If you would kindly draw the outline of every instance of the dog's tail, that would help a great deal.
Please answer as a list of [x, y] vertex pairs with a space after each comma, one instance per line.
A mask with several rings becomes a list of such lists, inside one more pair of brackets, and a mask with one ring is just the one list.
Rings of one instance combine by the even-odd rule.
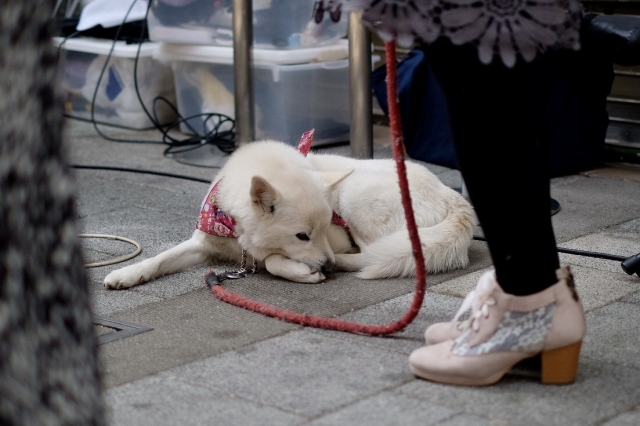
[[[474, 217], [472, 209], [462, 198], [458, 204], [449, 206], [449, 214], [442, 222], [430, 227], [422, 227], [418, 229], [420, 239], [427, 272], [436, 273], [465, 268], [469, 262], [469, 247], [473, 238], [474, 222]], [[407, 229], [403, 229], [378, 240], [374, 243], [363, 248], [362, 253], [366, 264], [356, 276], [365, 279], [371, 279], [415, 276], [415, 260]]]

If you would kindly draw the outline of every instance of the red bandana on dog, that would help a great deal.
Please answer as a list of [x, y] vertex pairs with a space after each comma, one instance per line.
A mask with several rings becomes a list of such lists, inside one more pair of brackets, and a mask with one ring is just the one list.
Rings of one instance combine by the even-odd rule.
[[218, 181], [212, 188], [204, 202], [199, 216], [197, 222], [196, 228], [199, 230], [214, 236], [227, 237], [238, 237], [235, 233], [235, 221], [217, 206], [215, 198], [220, 181]]
[[[218, 187], [221, 181], [218, 181], [211, 189], [204, 202], [199, 216], [197, 222], [196, 229], [214, 236], [237, 238], [235, 231], [235, 220], [219, 208], [216, 203], [215, 199]], [[310, 151], [313, 140], [314, 129], [303, 133], [298, 146], [298, 150], [306, 157]], [[332, 217], [332, 223], [348, 230], [349, 228], [346, 222], [335, 210]]]
[[312, 129], [302, 134], [298, 147], [299, 152], [303, 154], [304, 157], [306, 157], [310, 151], [313, 140], [314, 129]]

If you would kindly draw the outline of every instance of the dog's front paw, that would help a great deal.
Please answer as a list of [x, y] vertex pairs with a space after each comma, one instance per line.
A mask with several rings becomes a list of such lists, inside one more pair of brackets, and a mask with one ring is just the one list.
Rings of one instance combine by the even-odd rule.
[[285, 270], [274, 274], [295, 282], [310, 284], [315, 284], [323, 282], [326, 278], [324, 274], [318, 269], [302, 263], [291, 261], [290, 266]]
[[147, 281], [143, 274], [135, 268], [126, 267], [112, 272], [105, 277], [103, 284], [106, 289], [126, 289], [143, 283]]
[[320, 269], [308, 265], [288, 258], [279, 254], [274, 254], [269, 256], [265, 260], [265, 267], [271, 274], [282, 277], [295, 282], [314, 284], [323, 282], [326, 278]]
[[[294, 279], [294, 281], [305, 283], [309, 283], [314, 284], [323, 282], [326, 278], [324, 274], [320, 270], [313, 268], [309, 268], [308, 274], [304, 274], [298, 277], [301, 279]], [[308, 265], [303, 265], [306, 266]]]

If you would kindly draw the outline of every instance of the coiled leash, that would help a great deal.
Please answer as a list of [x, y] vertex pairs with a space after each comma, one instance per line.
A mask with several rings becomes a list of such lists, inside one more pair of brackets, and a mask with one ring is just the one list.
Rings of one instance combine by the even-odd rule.
[[[414, 297], [410, 307], [403, 317], [392, 323], [385, 325], [373, 325], [361, 324], [334, 318], [322, 318], [280, 309], [260, 302], [250, 300], [242, 296], [233, 293], [221, 286], [221, 280], [244, 277], [247, 273], [246, 264], [246, 253], [243, 251], [243, 260], [240, 270], [219, 274], [209, 270], [205, 275], [205, 281], [211, 288], [212, 293], [221, 301], [252, 311], [288, 322], [312, 327], [358, 334], [364, 334], [376, 336], [391, 334], [402, 330], [411, 323], [418, 313], [423, 302], [426, 288], [426, 271], [424, 259], [411, 202], [405, 164], [405, 151], [401, 126], [399, 105], [397, 91], [397, 73], [395, 44], [391, 42], [385, 42], [387, 76], [386, 81], [391, 133], [395, 160], [404, 211], [415, 261], [416, 275], [416, 284]], [[253, 272], [255, 272], [256, 265], [254, 260]]]

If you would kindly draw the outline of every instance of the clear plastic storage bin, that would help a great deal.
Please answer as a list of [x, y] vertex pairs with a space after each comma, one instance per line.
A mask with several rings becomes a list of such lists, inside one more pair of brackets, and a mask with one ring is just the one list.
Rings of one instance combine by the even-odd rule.
[[162, 125], [175, 121], [176, 117], [175, 113], [166, 102], [154, 102], [157, 98], [164, 97], [173, 105], [176, 101], [172, 70], [170, 66], [159, 63], [153, 56], [159, 46], [158, 43], [128, 44], [123, 41], [114, 42], [110, 40], [87, 38], [78, 38], [70, 39], [54, 38], [54, 44], [59, 47], [63, 86], [66, 92], [65, 113], [71, 117], [111, 125], [137, 129], [143, 129], [155, 127], [153, 122], [140, 103], [140, 97], [149, 114]]
[[[255, 134], [257, 139], [276, 139], [296, 146], [303, 132], [315, 128], [314, 145], [345, 141], [349, 140], [350, 124], [348, 49], [346, 42], [332, 47], [279, 52], [254, 50], [254, 70]], [[183, 120], [180, 127], [182, 132], [205, 135], [212, 131], [216, 121], [208, 120], [207, 113], [218, 113], [234, 118], [234, 74], [232, 62], [232, 48], [223, 47], [175, 45], [162, 44], [158, 54], [159, 59], [172, 62], [179, 112]]]
[[[347, 14], [343, 13], [338, 22], [333, 22], [329, 15], [325, 15], [321, 23], [315, 23], [314, 14], [316, 0], [253, 0], [253, 47], [264, 49], [297, 49], [331, 44], [347, 35]], [[151, 40], [164, 42], [205, 45], [222, 45], [231, 46], [233, 41], [232, 30], [232, 0], [153, 0], [147, 20]]]

